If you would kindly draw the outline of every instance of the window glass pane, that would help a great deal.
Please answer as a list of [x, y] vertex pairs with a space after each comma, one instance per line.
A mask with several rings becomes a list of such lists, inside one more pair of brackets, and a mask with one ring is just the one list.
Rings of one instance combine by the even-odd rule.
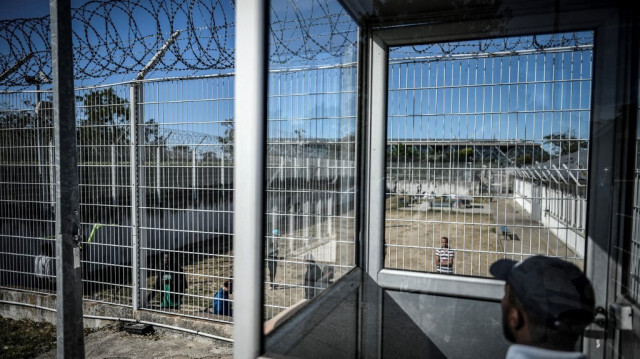
[[355, 266], [354, 243], [355, 235], [356, 87], [357, 26], [337, 1], [299, 2], [277, 0], [271, 2], [270, 58], [268, 84], [267, 163], [266, 175], [265, 294], [265, 319], [271, 318], [283, 310], [303, 300], [311, 299]]
[[633, 300], [640, 303], [640, 132], [638, 132], [636, 136], [636, 155], [634, 177], [634, 190], [632, 215], [633, 217], [633, 222], [632, 234], [630, 244], [630, 259], [627, 265], [628, 275], [628, 279], [626, 284], [628, 293]]
[[389, 50], [385, 225], [385, 267], [391, 268], [489, 277], [488, 266], [499, 258], [523, 259], [532, 254], [559, 256], [582, 266], [584, 261], [590, 103], [593, 33], [579, 32], [397, 47]]

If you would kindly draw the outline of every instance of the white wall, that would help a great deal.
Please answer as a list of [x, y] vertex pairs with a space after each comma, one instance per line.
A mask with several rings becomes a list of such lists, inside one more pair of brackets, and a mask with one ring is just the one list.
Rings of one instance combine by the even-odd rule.
[[[584, 259], [585, 249], [585, 243], [584, 232], [586, 216], [586, 200], [583, 198], [577, 198], [571, 194], [565, 193], [560, 190], [542, 185], [543, 186], [541, 198], [542, 200], [542, 217], [540, 222], [550, 230], [560, 241], [564, 243], [580, 257]], [[531, 201], [533, 190], [533, 186], [531, 182], [525, 179], [519, 178], [514, 178], [514, 201], [523, 208], [527, 213], [531, 214], [532, 210]]]

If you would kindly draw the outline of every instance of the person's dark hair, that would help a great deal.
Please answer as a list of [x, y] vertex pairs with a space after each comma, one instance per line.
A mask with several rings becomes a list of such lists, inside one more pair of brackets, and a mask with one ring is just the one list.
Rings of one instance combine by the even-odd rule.
[[509, 291], [508, 299], [510, 304], [514, 306], [518, 311], [526, 317], [532, 345], [543, 348], [565, 351], [572, 351], [576, 349], [576, 345], [587, 324], [583, 322], [577, 322], [567, 318], [548, 323], [546, 319], [539, 316], [524, 307], [522, 303], [518, 300], [513, 291]]
[[233, 282], [229, 280], [225, 280], [223, 283], [223, 287], [224, 289], [225, 287], [229, 294], [232, 294], [233, 292]]
[[54, 255], [54, 250], [53, 245], [51, 242], [47, 241], [42, 243], [41, 248], [42, 254], [43, 254], [50, 257]]

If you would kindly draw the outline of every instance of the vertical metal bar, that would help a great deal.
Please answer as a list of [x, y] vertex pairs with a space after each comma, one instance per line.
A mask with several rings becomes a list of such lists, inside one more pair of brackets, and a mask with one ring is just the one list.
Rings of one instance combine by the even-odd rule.
[[234, 151], [235, 172], [234, 185], [235, 189], [234, 223], [244, 223], [235, 226], [234, 261], [234, 273], [236, 285], [234, 327], [234, 358], [255, 358], [262, 352], [262, 305], [264, 296], [263, 275], [263, 246], [264, 194], [263, 185], [265, 161], [266, 71], [268, 2], [259, 0], [238, 0], [236, 4], [236, 54], [235, 101], [234, 106], [236, 131]]
[[[139, 281], [140, 269], [138, 265], [138, 259], [140, 250], [139, 246], [140, 242], [140, 226], [138, 220], [138, 196], [140, 184], [138, 176], [138, 128], [137, 124], [138, 112], [138, 83], [133, 83], [129, 90], [129, 108], [130, 118], [129, 118], [131, 142], [130, 160], [131, 164], [131, 252], [131, 298], [134, 311], [139, 309], [139, 297], [140, 285]], [[147, 297], [142, 296], [143, 300]], [[147, 304], [142, 303], [143, 307]]]
[[136, 266], [133, 267], [132, 273], [136, 273], [138, 286], [137, 296], [143, 296], [135, 302], [135, 306], [139, 306], [141, 302], [146, 300], [146, 294], [140, 290], [148, 288], [147, 281], [147, 260], [148, 254], [147, 231], [147, 190], [148, 186], [146, 181], [145, 140], [144, 111], [144, 83], [141, 82], [136, 85], [135, 110], [134, 125], [136, 129], [135, 137], [137, 162], [136, 173], [138, 183], [136, 188], [137, 206], [135, 210], [138, 219], [137, 223], [138, 227], [138, 242], [134, 252], [137, 259]]
[[51, 0], [50, 5], [53, 88], [54, 132], [56, 151], [56, 249], [57, 297], [57, 358], [84, 358], [84, 348], [80, 251], [78, 244], [79, 218], [79, 202], [74, 91], [71, 18], [70, 0]]
[[160, 204], [161, 194], [161, 186], [163, 185], [161, 168], [160, 163], [162, 157], [161, 154], [161, 146], [157, 144], [156, 151], [156, 157], [155, 155], [156, 167], [155, 175], [156, 177], [156, 189], [155, 193], [156, 199], [156, 205]]
[[191, 177], [192, 181], [191, 182], [191, 188], [192, 192], [191, 199], [192, 200], [194, 204], [194, 208], [196, 208], [198, 192], [197, 179], [196, 153], [197, 153], [198, 146], [193, 147], [192, 156], [192, 166], [191, 171], [192, 169]]
[[116, 137], [111, 140], [114, 141], [110, 146], [111, 154], [111, 164], [110, 168], [111, 176], [111, 190], [112, 204], [117, 204], [117, 169], [116, 150], [117, 148]]

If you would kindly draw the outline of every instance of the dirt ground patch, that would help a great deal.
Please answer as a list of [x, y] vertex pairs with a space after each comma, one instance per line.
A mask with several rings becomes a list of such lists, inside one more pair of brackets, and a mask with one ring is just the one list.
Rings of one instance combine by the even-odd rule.
[[[280, 251], [274, 283], [270, 283], [267, 266], [265, 262], [265, 319], [269, 319], [286, 309], [305, 299], [304, 277], [307, 267], [304, 257], [308, 254], [312, 255], [318, 265], [322, 268], [332, 267], [334, 271], [334, 281], [341, 277], [355, 266], [355, 220], [353, 211], [322, 221], [315, 221], [306, 227], [302, 226], [291, 232], [284, 229], [280, 229], [280, 236], [277, 240]], [[200, 243], [194, 248], [182, 249], [186, 252], [193, 252], [186, 256], [188, 260], [183, 265], [187, 286], [179, 309], [160, 309], [158, 294], [150, 304], [148, 308], [166, 313], [187, 315], [199, 318], [218, 320], [226, 322], [233, 321], [231, 317], [214, 315], [211, 310], [213, 297], [225, 281], [233, 277], [233, 259], [234, 253], [230, 245], [216, 246], [206, 249], [206, 244]], [[154, 271], [146, 279], [148, 287], [152, 287], [155, 280]]]
[[[385, 223], [385, 268], [435, 272], [435, 250], [440, 247], [440, 237], [448, 237], [450, 247], [455, 253], [455, 274], [471, 276], [491, 277], [488, 270], [492, 263], [501, 258], [521, 260], [535, 254], [541, 254], [560, 257], [572, 262], [582, 269], [583, 261], [566, 244], [562, 242], [545, 226], [531, 219], [530, 215], [511, 198], [498, 198], [492, 201], [485, 201], [472, 208], [430, 208], [427, 203], [406, 203], [395, 197], [389, 197], [386, 202]], [[509, 228], [510, 236], [505, 236], [502, 232], [503, 225]], [[402, 201], [402, 206], [397, 205]]]
[[33, 358], [56, 347], [56, 329], [54, 325], [48, 323], [29, 321], [31, 320], [15, 320], [4, 318], [0, 318], [0, 358]]
[[[232, 344], [199, 336], [184, 334], [172, 331], [157, 331], [153, 334], [145, 336], [130, 334], [123, 330], [123, 325], [113, 325], [97, 331], [85, 329], [85, 358], [232, 358]], [[14, 320], [0, 317], [0, 358], [36, 358], [51, 359], [56, 358], [56, 327], [49, 323], [26, 320]]]
[[394, 209], [388, 209], [386, 213], [385, 230], [385, 267], [396, 269], [435, 272], [435, 250], [440, 247], [440, 238], [444, 236], [449, 237], [449, 244], [455, 253], [455, 273], [461, 275], [488, 276], [488, 267], [499, 258], [499, 253], [504, 251], [501, 237], [496, 232], [491, 216], [487, 214], [474, 214], [439, 211], [430, 211]]
[[[57, 334], [55, 325], [47, 322], [38, 322], [26, 319], [17, 320], [0, 317], [0, 358], [34, 358], [43, 353], [54, 351], [54, 358], [57, 341]], [[84, 333], [86, 336], [96, 331], [93, 329], [85, 328]]]

